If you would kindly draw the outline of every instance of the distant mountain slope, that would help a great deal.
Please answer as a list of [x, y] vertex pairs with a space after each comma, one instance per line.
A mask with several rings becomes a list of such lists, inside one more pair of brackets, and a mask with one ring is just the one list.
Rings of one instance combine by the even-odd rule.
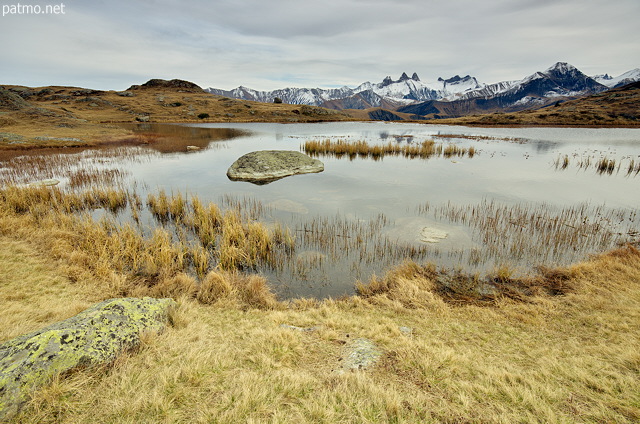
[[535, 110], [528, 110], [512, 113], [497, 113], [469, 116], [453, 119], [447, 119], [438, 122], [449, 124], [497, 126], [495, 125], [522, 126], [574, 126], [617, 127], [640, 127], [640, 80], [627, 85], [581, 98], [561, 103], [557, 102], [545, 107]]
[[587, 76], [571, 65], [563, 62], [559, 62], [542, 72], [537, 72], [520, 81], [507, 84], [502, 88], [496, 88], [493, 95], [485, 96], [474, 96], [470, 93], [457, 100], [446, 102], [429, 102], [419, 103], [397, 109], [398, 112], [409, 113], [418, 116], [430, 118], [457, 117], [473, 114], [496, 112], [512, 112], [534, 108], [539, 108], [558, 101], [575, 98], [604, 91], [609, 88]]
[[617, 77], [612, 77], [607, 74], [594, 76], [593, 79], [602, 84], [610, 88], [614, 88], [621, 87], [640, 80], [640, 68], [637, 68], [626, 72]]
[[604, 75], [592, 78], [584, 74], [570, 64], [559, 62], [542, 72], [537, 72], [519, 81], [505, 81], [492, 84], [486, 84], [469, 75], [462, 77], [458, 75], [447, 79], [440, 78], [430, 82], [424, 82], [415, 73], [410, 77], [404, 72], [397, 81], [388, 76], [380, 83], [365, 82], [354, 88], [344, 87], [333, 89], [309, 88], [287, 88], [271, 91], [258, 91], [242, 86], [229, 91], [212, 88], [205, 89], [210, 93], [233, 98], [263, 102], [272, 102], [277, 97], [285, 103], [315, 105], [337, 110], [348, 109], [385, 109], [413, 114], [417, 116], [439, 115], [446, 116], [461, 116], [473, 113], [491, 112], [496, 110], [513, 111], [539, 107], [561, 100], [575, 98], [599, 92], [626, 83], [640, 80], [640, 69], [633, 70], [614, 78]]

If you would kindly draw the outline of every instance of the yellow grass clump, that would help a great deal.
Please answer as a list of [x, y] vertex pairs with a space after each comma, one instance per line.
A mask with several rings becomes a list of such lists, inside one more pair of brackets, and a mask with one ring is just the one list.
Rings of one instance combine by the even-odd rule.
[[437, 144], [432, 140], [426, 140], [417, 144], [408, 144], [404, 145], [389, 143], [382, 145], [372, 145], [363, 140], [352, 142], [341, 140], [333, 141], [328, 139], [323, 141], [311, 140], [304, 143], [301, 149], [306, 153], [313, 156], [328, 155], [334, 156], [339, 158], [345, 156], [353, 159], [357, 157], [366, 158], [371, 158], [375, 160], [382, 159], [385, 155], [402, 156], [409, 158], [418, 158], [425, 159], [435, 156], [442, 156], [446, 157], [467, 155], [471, 158], [477, 153], [473, 147], [467, 148], [458, 146], [454, 144], [449, 144], [445, 146], [442, 144]]

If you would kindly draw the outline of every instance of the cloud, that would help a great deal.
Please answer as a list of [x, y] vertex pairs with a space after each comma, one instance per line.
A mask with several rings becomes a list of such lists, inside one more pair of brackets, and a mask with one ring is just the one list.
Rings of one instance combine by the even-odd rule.
[[3, 59], [2, 82], [29, 85], [70, 84], [117, 90], [153, 77], [189, 79], [203, 86], [232, 88], [241, 84], [259, 89], [272, 89], [287, 86], [354, 86], [366, 80], [379, 80], [388, 74], [397, 77], [402, 72], [416, 72], [426, 81], [458, 74], [471, 74], [486, 82], [521, 78], [561, 60], [570, 62], [585, 72], [619, 74], [638, 66], [640, 30], [636, 22], [640, 12], [640, 3], [635, 0], [617, 0], [614, 6], [602, 0], [489, 0], [481, 2], [470, 0], [327, 0], [320, 2], [284, 0], [220, 0], [213, 2], [198, 0], [88, 1], [73, 0], [66, 2], [65, 16], [8, 16], [0, 19], [0, 36], [9, 42], [0, 43], [0, 54]]

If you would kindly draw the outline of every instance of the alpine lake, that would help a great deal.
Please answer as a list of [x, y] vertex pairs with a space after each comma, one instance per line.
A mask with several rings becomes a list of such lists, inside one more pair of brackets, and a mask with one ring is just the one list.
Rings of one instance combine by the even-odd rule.
[[[483, 128], [375, 122], [342, 122], [310, 124], [134, 124], [128, 127], [141, 135], [157, 137], [146, 144], [79, 150], [63, 149], [2, 160], [0, 174], [4, 182], [21, 184], [38, 179], [57, 178], [61, 190], [74, 188], [72, 176], [81, 171], [108, 177], [101, 182], [137, 193], [142, 200], [163, 191], [169, 196], [179, 193], [187, 199], [195, 195], [204, 203], [215, 202], [222, 211], [235, 209], [270, 228], [289, 227], [295, 246], [278, 267], [264, 263], [243, 271], [263, 274], [280, 298], [307, 297], [325, 298], [353, 294], [356, 281], [366, 281], [374, 274], [379, 276], [406, 260], [435, 263], [439, 268], [482, 274], [504, 266], [524, 275], [541, 266], [567, 265], [626, 243], [640, 244], [640, 129], [548, 128]], [[254, 150], [304, 150], [305, 141], [330, 142], [365, 142], [370, 145], [417, 146], [431, 139], [446, 152], [426, 156], [386, 155], [373, 158], [360, 155], [312, 155], [325, 164], [322, 173], [295, 175], [262, 185], [228, 180], [227, 169], [239, 157]], [[142, 208], [136, 224], [148, 232], [159, 225], [171, 229], [172, 223], [158, 220], [147, 206]], [[120, 222], [134, 221], [128, 208], [113, 213], [102, 209], [93, 211], [95, 219], [110, 215]], [[11, 172], [20, 163], [33, 163], [28, 174], [20, 175]]]

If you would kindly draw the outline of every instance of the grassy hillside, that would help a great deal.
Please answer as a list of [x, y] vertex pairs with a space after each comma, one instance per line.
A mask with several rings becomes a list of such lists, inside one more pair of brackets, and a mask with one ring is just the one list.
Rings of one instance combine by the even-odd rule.
[[208, 94], [193, 84], [178, 80], [167, 81], [151, 80], [151, 82], [122, 91], [103, 91], [71, 87], [60, 87], [54, 86], [33, 88], [18, 86], [0, 86], [0, 149], [21, 149], [42, 146], [76, 146], [97, 144], [106, 142], [131, 141], [132, 134], [114, 123], [123, 122], [306, 122], [346, 120], [353, 119], [337, 111], [303, 105], [271, 104], [238, 100]]
[[[55, 208], [43, 206], [36, 198], [44, 189], [28, 189], [21, 195], [13, 189], [0, 194], [0, 342], [73, 315], [97, 300], [126, 295], [172, 296], [180, 302], [171, 327], [161, 335], [145, 338], [143, 345], [108, 366], [78, 371], [55, 380], [52, 385], [35, 393], [15, 422], [27, 423], [132, 422], [139, 423], [176, 422], [406, 423], [517, 422], [572, 423], [636, 423], [640, 416], [640, 250], [624, 247], [568, 268], [545, 271], [531, 281], [515, 281], [504, 271], [494, 276], [507, 290], [493, 296], [467, 296], [464, 287], [439, 286], [430, 266], [407, 263], [383, 277], [359, 285], [360, 295], [337, 300], [276, 301], [259, 279], [248, 279], [240, 274], [212, 272], [198, 283], [165, 257], [181, 250], [180, 246], [154, 243], [140, 246], [126, 229], [116, 229], [64, 211], [72, 198], [59, 197]], [[382, 356], [371, 369], [342, 372], [345, 350], [358, 338], [366, 338], [377, 344]], [[122, 261], [130, 248], [149, 249], [168, 265], [144, 277]], [[511, 295], [507, 287], [520, 283], [520, 296]], [[281, 324], [314, 329], [302, 332]]]

